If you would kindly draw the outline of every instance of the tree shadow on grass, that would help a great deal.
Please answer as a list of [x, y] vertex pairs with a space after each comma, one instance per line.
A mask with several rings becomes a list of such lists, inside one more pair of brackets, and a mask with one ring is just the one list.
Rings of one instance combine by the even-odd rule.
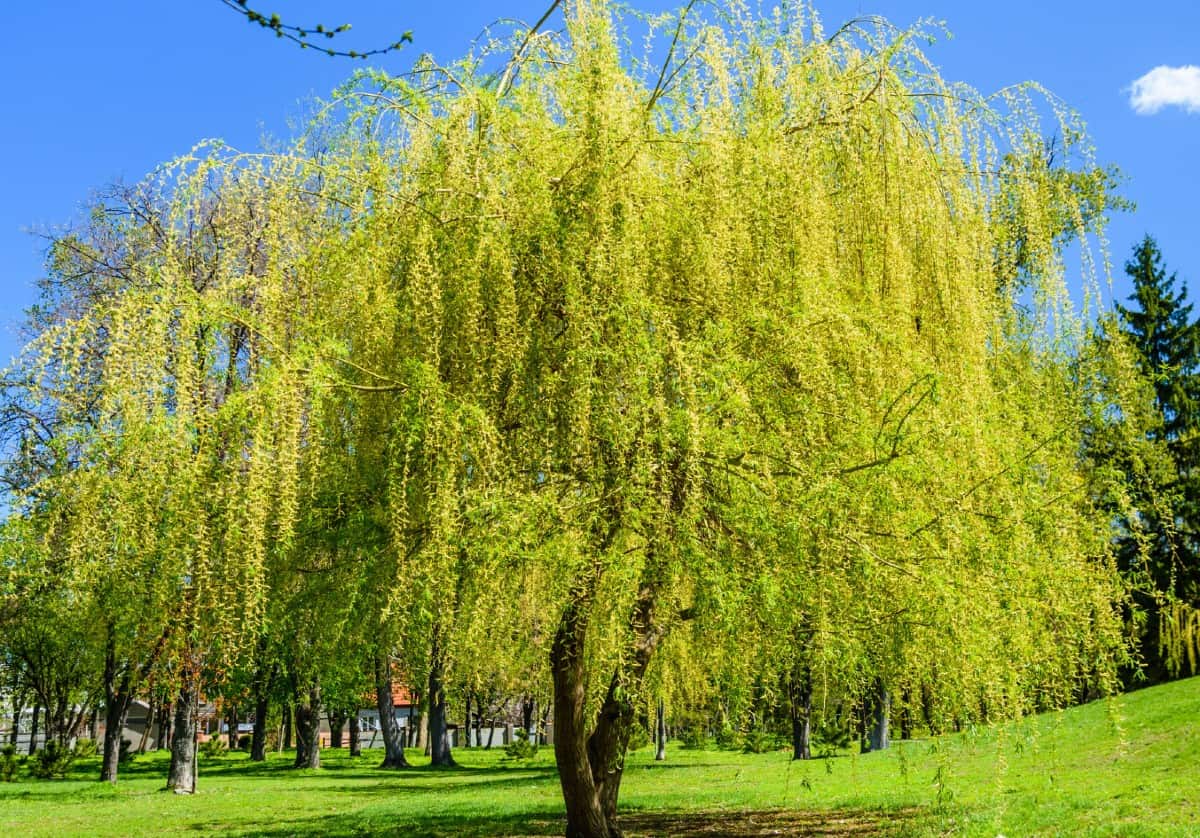
[[[923, 813], [920, 809], [889, 810], [844, 809], [829, 811], [768, 810], [741, 812], [632, 812], [619, 817], [619, 824], [627, 838], [689, 838], [693, 836], [744, 838], [785, 835], [812, 838], [863, 838], [893, 834], [906, 823], [919, 820]], [[481, 817], [463, 816], [398, 817], [386, 820], [357, 813], [329, 815], [287, 822], [239, 824], [240, 834], [280, 838], [287, 836], [328, 836], [332, 838], [349, 838], [353, 836], [411, 836], [415, 838], [450, 838], [454, 836], [474, 836], [478, 838], [538, 838], [564, 835], [565, 821], [560, 809], [543, 809], [512, 816]], [[193, 825], [195, 831], [224, 831], [228, 825], [211, 823]]]

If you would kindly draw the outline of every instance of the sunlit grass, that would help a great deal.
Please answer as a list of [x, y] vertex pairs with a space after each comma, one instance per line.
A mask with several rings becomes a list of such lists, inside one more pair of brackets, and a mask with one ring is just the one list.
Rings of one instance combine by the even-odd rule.
[[[708, 834], [862, 834], [879, 831], [905, 835], [952, 834], [983, 835], [1200, 835], [1200, 679], [1192, 679], [1016, 724], [898, 744], [886, 752], [795, 763], [783, 751], [756, 756], [721, 750], [687, 750], [671, 745], [666, 763], [654, 763], [650, 747], [631, 754], [621, 802], [630, 835], [684, 834], [705, 829]], [[378, 771], [379, 751], [352, 761], [343, 750], [325, 750], [320, 772], [293, 772], [287, 752], [256, 766], [239, 753], [201, 762], [200, 793], [190, 799], [162, 792], [166, 753], [139, 757], [115, 788], [95, 782], [97, 759], [79, 762], [68, 780], [0, 784], [0, 835], [170, 835], [200, 831], [242, 835], [555, 835], [563, 830], [560, 794], [549, 748], [522, 764], [504, 760], [502, 750], [455, 752], [463, 768], [441, 772], [419, 767], [405, 772]]]

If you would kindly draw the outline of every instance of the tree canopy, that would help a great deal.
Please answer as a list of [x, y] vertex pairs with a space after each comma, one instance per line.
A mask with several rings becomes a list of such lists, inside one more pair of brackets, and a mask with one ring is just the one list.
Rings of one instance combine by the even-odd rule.
[[[153, 210], [94, 227], [135, 243], [117, 287], [42, 330], [27, 359], [39, 396], [95, 421], [77, 425], [78, 464], [46, 488], [47, 508], [26, 507], [79, 584], [106, 569], [138, 568], [139, 604], [170, 622], [171, 664], [184, 683], [252, 657], [273, 597], [354, 602], [353, 609], [314, 607], [342, 631], [353, 622], [399, 648], [410, 681], [471, 683], [486, 666], [552, 678], [556, 750], [572, 835], [612, 835], [624, 751], [649, 678], [680, 692], [721, 689], [733, 700], [803, 665], [821, 706], [861, 699], [879, 686], [944, 720], [1022, 713], [1112, 688], [1126, 648], [1109, 510], [1079, 451], [1105, 385], [1064, 289], [1063, 230], [1084, 238], [1106, 194], [1049, 174], [1038, 91], [1019, 87], [991, 100], [940, 78], [918, 51], [920, 33], [860, 20], [829, 34], [802, 3], [761, 18], [734, 4], [714, 23], [680, 16], [664, 64], [648, 67], [624, 53], [616, 13], [604, 2], [570, 4], [564, 32], [523, 39], [501, 74], [474, 56], [447, 68], [423, 59], [409, 75], [358, 74], [288, 153], [252, 156], [210, 144], [160, 170], [144, 187]], [[1088, 158], [1077, 124], [1050, 101], [1072, 153]], [[1017, 238], [1022, 283], [1005, 281]]]

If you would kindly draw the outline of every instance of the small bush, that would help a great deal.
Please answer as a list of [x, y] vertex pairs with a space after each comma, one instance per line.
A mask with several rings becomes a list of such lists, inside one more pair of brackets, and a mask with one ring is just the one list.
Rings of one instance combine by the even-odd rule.
[[199, 748], [202, 755], [207, 758], [215, 758], [220, 757], [226, 754], [228, 750], [224, 737], [220, 736], [215, 736], [200, 744]]
[[682, 747], [686, 749], [701, 749], [706, 746], [708, 737], [707, 732], [703, 725], [698, 724], [685, 726], [680, 730], [679, 739]]
[[812, 744], [813, 750], [821, 755], [831, 755], [850, 747], [852, 740], [852, 733], [849, 723], [838, 719], [831, 719], [822, 724], [815, 726], [812, 735]]
[[122, 738], [119, 746], [118, 765], [126, 765], [132, 763], [135, 753], [132, 748], [132, 740]]
[[99, 753], [99, 747], [97, 741], [90, 739], [80, 739], [76, 741], [74, 748], [74, 756], [81, 759], [93, 757]]
[[515, 738], [505, 749], [505, 753], [507, 758], [515, 760], [522, 760], [531, 758], [536, 755], [538, 748], [537, 744], [530, 741], [530, 735], [523, 729], [519, 728], [514, 731]]
[[652, 738], [649, 732], [643, 725], [635, 723], [631, 729], [628, 746], [629, 750], [637, 750], [645, 747], [651, 743]]
[[16, 746], [12, 744], [7, 744], [0, 751], [0, 782], [14, 782], [16, 778], [21, 761], [16, 752]]
[[780, 747], [780, 737], [775, 733], [760, 727], [755, 727], [746, 732], [742, 737], [742, 750], [746, 753], [760, 754], [775, 750]]
[[715, 738], [716, 743], [719, 748], [728, 750], [738, 747], [739, 743], [738, 731], [726, 720], [717, 732]]
[[252, 736], [249, 734], [243, 734], [239, 736], [237, 741], [239, 750], [246, 751], [250, 751], [252, 744]]
[[35, 752], [31, 759], [30, 770], [34, 777], [41, 779], [64, 778], [75, 758], [73, 750], [65, 747], [56, 740], [50, 740], [43, 748]]

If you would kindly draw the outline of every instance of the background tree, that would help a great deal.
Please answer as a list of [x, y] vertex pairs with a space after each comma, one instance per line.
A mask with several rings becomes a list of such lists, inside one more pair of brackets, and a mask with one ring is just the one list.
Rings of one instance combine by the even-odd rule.
[[1131, 485], [1143, 484], [1136, 517], [1126, 523], [1130, 534], [1122, 541], [1122, 566], [1139, 587], [1138, 599], [1147, 616], [1140, 653], [1146, 665], [1144, 674], [1152, 683], [1180, 673], [1186, 660], [1194, 672], [1200, 642], [1195, 615], [1200, 599], [1200, 323], [1191, 319], [1193, 306], [1187, 302], [1186, 288], [1176, 289], [1176, 274], [1168, 275], [1155, 240], [1147, 236], [1135, 248], [1124, 270], [1134, 284], [1129, 306], [1118, 305], [1120, 332], [1132, 349], [1137, 366], [1151, 386], [1156, 420], [1145, 432], [1150, 441], [1163, 446], [1172, 466], [1149, 485], [1135, 473], [1130, 475]]

